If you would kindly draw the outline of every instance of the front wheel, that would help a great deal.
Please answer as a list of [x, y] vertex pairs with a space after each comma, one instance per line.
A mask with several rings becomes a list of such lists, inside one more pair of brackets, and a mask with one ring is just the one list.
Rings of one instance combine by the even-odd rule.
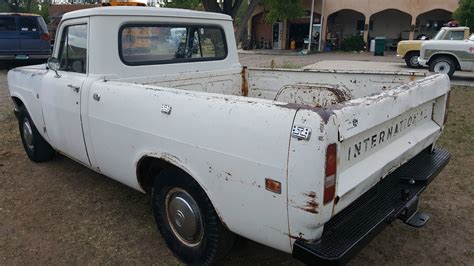
[[453, 59], [452, 59], [448, 57], [438, 57], [433, 60], [429, 65], [429, 71], [432, 72], [446, 74], [451, 78], [452, 78], [456, 68], [456, 64]]
[[181, 171], [173, 168], [163, 170], [156, 178], [153, 187], [152, 196], [153, 212], [159, 229], [169, 249], [181, 260], [187, 264], [205, 265], [213, 263], [226, 255], [233, 245], [235, 239], [235, 235], [224, 227], [219, 218], [211, 202], [198, 183]]
[[405, 61], [407, 66], [411, 68], [421, 68], [421, 66], [419, 62], [418, 63], [419, 52], [409, 52], [405, 57]]
[[21, 105], [18, 110], [18, 118], [20, 134], [23, 146], [26, 153], [30, 160], [36, 162], [44, 162], [50, 160], [54, 156], [55, 152], [53, 148], [49, 144], [40, 134], [37, 129], [32, 120], [24, 105]]

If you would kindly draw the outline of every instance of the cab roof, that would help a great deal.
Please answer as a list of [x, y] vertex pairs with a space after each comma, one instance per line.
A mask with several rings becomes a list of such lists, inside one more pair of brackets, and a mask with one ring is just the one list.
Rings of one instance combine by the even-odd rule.
[[132, 6], [115, 6], [111, 7], [109, 6], [107, 7], [100, 7], [84, 9], [79, 10], [66, 13], [63, 17], [63, 20], [77, 18], [81, 17], [98, 16], [136, 16], [165, 17], [188, 18], [204, 19], [225, 20], [233, 20], [230, 16], [218, 13], [197, 11], [181, 9], [169, 8], [146, 7]]

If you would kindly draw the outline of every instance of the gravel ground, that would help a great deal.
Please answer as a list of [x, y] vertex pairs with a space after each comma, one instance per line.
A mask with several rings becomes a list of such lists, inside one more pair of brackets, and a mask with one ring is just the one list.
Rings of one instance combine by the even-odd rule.
[[[176, 265], [181, 264], [169, 251], [157, 230], [152, 217], [149, 197], [94, 172], [62, 156], [56, 156], [52, 162], [37, 164], [30, 162], [22, 149], [15, 118], [11, 112], [12, 105], [9, 100], [6, 82], [6, 71], [0, 71], [0, 253], [0, 265], [46, 264], [153, 264]], [[474, 235], [474, 201], [472, 175], [474, 164], [474, 112], [470, 106], [474, 97], [474, 90], [456, 86], [451, 93], [450, 121], [438, 145], [451, 149], [454, 157], [449, 165], [424, 193], [420, 208], [433, 216], [424, 228], [415, 229], [396, 222], [390, 225], [354, 258], [350, 264], [357, 265], [397, 265], [418, 264], [431, 265], [435, 264], [474, 265], [474, 245], [472, 240]], [[289, 255], [250, 241], [241, 240], [233, 249], [228, 257], [220, 264], [231, 265], [251, 264], [260, 265], [301, 265]], [[244, 64], [265, 66], [268, 62], [257, 55], [240, 55]], [[322, 60], [317, 54], [292, 63], [305, 65]], [[275, 56], [278, 64], [285, 64], [285, 60], [301, 56]], [[352, 55], [364, 60], [363, 55]]]

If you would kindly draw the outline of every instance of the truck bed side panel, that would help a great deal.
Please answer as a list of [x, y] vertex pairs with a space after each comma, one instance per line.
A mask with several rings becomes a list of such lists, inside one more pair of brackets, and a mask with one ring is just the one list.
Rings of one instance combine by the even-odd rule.
[[[194, 177], [207, 193], [224, 223], [231, 231], [263, 244], [285, 251], [291, 251], [290, 243], [288, 239], [288, 224], [286, 191], [288, 146], [291, 128], [296, 110], [285, 109], [274, 105], [269, 101], [255, 101], [241, 97], [229, 96], [115, 82], [98, 82], [92, 85], [90, 98], [95, 93], [100, 94], [100, 101], [90, 100], [88, 120], [96, 167], [104, 174], [135, 188], [140, 189], [137, 182], [136, 171], [137, 162], [144, 156], [156, 157], [176, 165]], [[273, 193], [265, 189], [265, 178], [276, 180], [282, 184], [282, 194]], [[164, 104], [171, 108], [169, 114], [161, 111]]]

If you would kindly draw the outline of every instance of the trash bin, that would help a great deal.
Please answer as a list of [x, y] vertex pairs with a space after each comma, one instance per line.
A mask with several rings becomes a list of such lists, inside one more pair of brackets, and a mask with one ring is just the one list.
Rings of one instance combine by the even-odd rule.
[[386, 37], [376, 37], [375, 40], [375, 46], [374, 55], [377, 56], [384, 56], [385, 44]]

